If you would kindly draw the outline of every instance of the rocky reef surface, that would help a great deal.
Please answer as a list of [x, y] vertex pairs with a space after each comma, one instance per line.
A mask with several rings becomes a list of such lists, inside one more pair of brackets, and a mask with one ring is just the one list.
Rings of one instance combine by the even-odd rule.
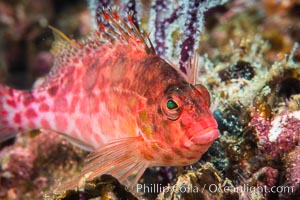
[[[219, 126], [221, 135], [199, 161], [193, 165], [184, 167], [158, 167], [147, 169], [134, 192], [127, 191], [117, 180], [108, 175], [103, 175], [88, 183], [79, 191], [54, 192], [57, 183], [67, 180], [79, 172], [87, 153], [75, 147], [66, 140], [55, 133], [35, 131], [28, 133], [21, 133], [14, 139], [0, 144], [0, 199], [89, 199], [178, 199], [252, 199], [300, 199], [300, 49], [297, 44], [300, 40], [300, 2], [295, 0], [279, 1], [272, 0], [252, 1], [237, 0], [217, 3], [209, 10], [203, 8], [204, 18], [201, 23], [205, 24], [205, 31], [196, 29], [191, 33], [180, 34], [180, 28], [187, 23], [174, 18], [185, 10], [181, 6], [181, 1], [175, 1], [170, 8], [163, 8], [167, 5], [159, 1], [141, 1], [135, 4], [135, 1], [98, 1], [104, 5], [123, 5], [128, 2], [132, 9], [136, 11], [140, 29], [153, 32], [152, 38], [159, 54], [171, 60], [175, 56], [174, 63], [184, 61], [186, 53], [177, 50], [176, 40], [191, 38], [193, 42], [188, 48], [193, 48], [196, 44], [197, 60], [197, 82], [202, 83], [210, 90], [213, 102], [212, 109]], [[13, 1], [0, 3], [0, 79], [12, 86], [20, 88], [29, 88], [37, 77], [46, 73], [51, 67], [52, 57], [48, 50], [53, 39], [47, 25], [53, 25], [74, 38], [87, 34], [92, 26], [87, 4], [83, 1], [42, 1]], [[157, 24], [167, 23], [166, 27], [163, 31]], [[167, 14], [160, 14], [164, 9], [168, 10]], [[199, 6], [193, 10], [201, 10], [201, 2]]]

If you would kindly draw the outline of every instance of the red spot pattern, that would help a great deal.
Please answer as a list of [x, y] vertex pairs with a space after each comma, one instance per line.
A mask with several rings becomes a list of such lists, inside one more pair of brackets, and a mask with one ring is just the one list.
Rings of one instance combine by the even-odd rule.
[[7, 102], [6, 103], [10, 106], [14, 108], [16, 108], [16, 104], [14, 100], [13, 99], [9, 99], [5, 101]]
[[16, 124], [21, 124], [21, 117], [20, 113], [17, 113], [15, 114], [13, 119]]
[[8, 121], [6, 120], [2, 120], [2, 124], [7, 125], [8, 123]]
[[48, 112], [49, 111], [49, 107], [46, 103], [42, 103], [39, 107], [39, 111], [42, 112]]
[[57, 94], [58, 86], [54, 86], [48, 89], [48, 94], [51, 96], [55, 96], [56, 92]]
[[38, 102], [40, 102], [41, 103], [45, 101], [46, 97], [44, 96], [40, 96], [37, 101]]
[[1, 116], [7, 116], [8, 114], [9, 113], [5, 110], [2, 110], [1, 112]]
[[60, 132], [64, 132], [68, 127], [68, 121], [66, 117], [62, 115], [58, 115], [56, 116], [55, 117], [55, 121], [57, 130], [62, 131]]
[[23, 102], [24, 106], [28, 106], [35, 100], [31, 93], [26, 93], [28, 94], [24, 94], [24, 98]]
[[27, 111], [25, 112], [25, 116], [30, 119], [37, 117], [37, 113], [36, 112], [33, 108], [31, 108], [27, 109]]

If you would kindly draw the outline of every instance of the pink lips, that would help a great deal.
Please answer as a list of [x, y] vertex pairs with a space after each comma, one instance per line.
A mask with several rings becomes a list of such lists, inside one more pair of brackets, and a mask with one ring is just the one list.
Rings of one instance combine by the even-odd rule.
[[217, 139], [219, 135], [219, 131], [216, 127], [213, 127], [206, 129], [193, 135], [193, 138], [192, 136], [191, 141], [197, 144], [207, 144], [212, 142], [216, 139]]

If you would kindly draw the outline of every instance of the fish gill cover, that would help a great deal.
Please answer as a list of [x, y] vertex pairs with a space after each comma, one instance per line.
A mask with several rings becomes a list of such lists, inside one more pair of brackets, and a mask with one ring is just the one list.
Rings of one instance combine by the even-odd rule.
[[[134, 22], [140, 30], [148, 31], [157, 54], [180, 68], [182, 72], [195, 71], [188, 75], [190, 79], [205, 85], [211, 92], [214, 113], [221, 135], [203, 157], [196, 164], [186, 167], [161, 167], [149, 168], [141, 179], [134, 195], [129, 192], [115, 179], [109, 176], [102, 176], [85, 185], [84, 190], [70, 191], [44, 196], [49, 199], [86, 199], [99, 197], [116, 199], [153, 198], [166, 199], [299, 199], [299, 156], [300, 114], [299, 103], [300, 83], [299, 62], [300, 52], [296, 42], [300, 42], [299, 2], [293, 1], [278, 2], [270, 0], [256, 1], [231, 1], [227, 3], [220, 1], [158, 1], [94, 1], [89, 3], [90, 10], [96, 14], [93, 5], [118, 6], [120, 10], [133, 11]], [[10, 3], [0, 3], [1, 15], [1, 53], [1, 75], [9, 84], [22, 88], [28, 88], [34, 77], [44, 73], [51, 65], [52, 59], [50, 54], [46, 51], [53, 39], [45, 30], [48, 23], [58, 28], [68, 35], [87, 35], [91, 18], [96, 25], [96, 17], [90, 17], [83, 2], [61, 4], [54, 1], [28, 1], [27, 3], [15, 1]], [[30, 132], [18, 135], [15, 140], [4, 143], [1, 150], [0, 195], [2, 199], [34, 199], [41, 198], [41, 191], [50, 191], [61, 178], [74, 176], [78, 172], [86, 152], [78, 149], [53, 133]], [[189, 70], [191, 63], [197, 63], [196, 70]], [[23, 66], [30, 66], [24, 71]]]

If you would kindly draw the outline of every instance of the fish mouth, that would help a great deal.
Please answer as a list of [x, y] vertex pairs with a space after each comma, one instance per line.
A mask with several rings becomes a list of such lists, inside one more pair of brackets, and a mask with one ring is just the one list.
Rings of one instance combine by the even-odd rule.
[[218, 129], [215, 127], [210, 127], [212, 128], [208, 128], [199, 132], [195, 132], [195, 133], [191, 139], [191, 141], [197, 144], [206, 144], [211, 143], [216, 139], [217, 139], [220, 134]]

